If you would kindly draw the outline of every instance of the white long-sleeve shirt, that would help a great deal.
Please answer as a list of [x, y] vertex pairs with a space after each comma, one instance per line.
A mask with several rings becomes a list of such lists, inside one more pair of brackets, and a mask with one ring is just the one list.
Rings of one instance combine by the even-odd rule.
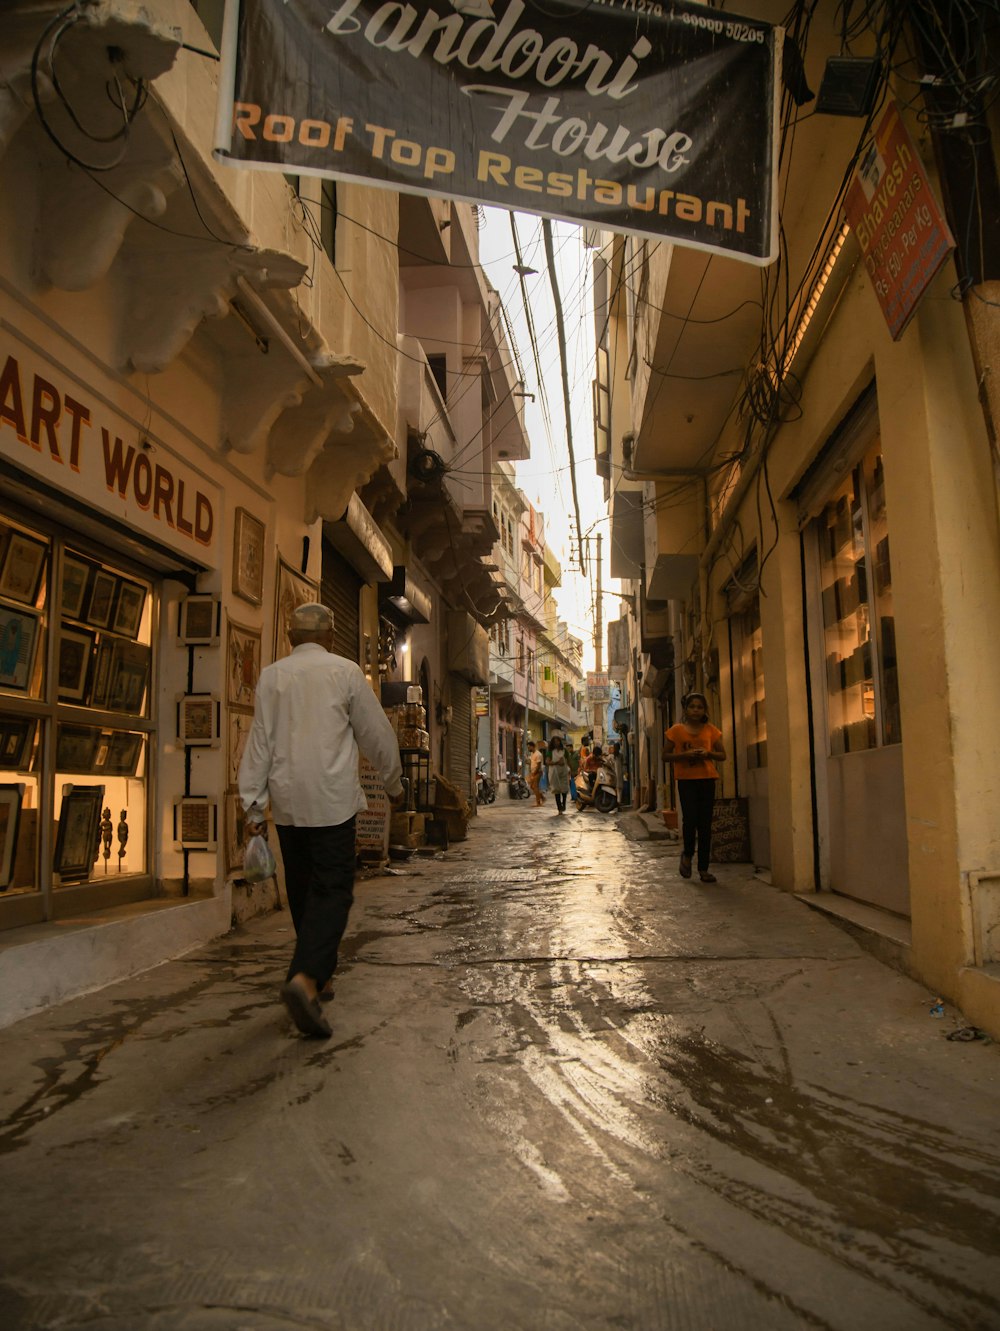
[[379, 772], [391, 797], [401, 792], [401, 762], [395, 733], [358, 664], [329, 652], [317, 643], [302, 643], [290, 655], [262, 669], [257, 687], [254, 719], [239, 770], [239, 789], [244, 809], [264, 812], [268, 795], [275, 824], [303, 826], [331, 826], [343, 823], [368, 806], [358, 776], [358, 747]]

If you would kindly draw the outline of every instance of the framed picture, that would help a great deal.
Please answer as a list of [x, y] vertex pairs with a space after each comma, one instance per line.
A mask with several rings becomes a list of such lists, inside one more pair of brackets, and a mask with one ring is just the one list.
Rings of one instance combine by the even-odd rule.
[[144, 736], [140, 733], [115, 731], [107, 740], [107, 749], [101, 771], [106, 775], [131, 776], [135, 775], [143, 750]]
[[98, 750], [101, 738], [100, 730], [92, 727], [60, 723], [57, 733], [56, 758], [57, 770], [62, 773], [91, 773], [96, 769]]
[[241, 869], [243, 865], [245, 826], [245, 816], [242, 802], [238, 789], [231, 788], [226, 792], [224, 818], [224, 848], [225, 872], [229, 874]]
[[179, 699], [177, 706], [177, 738], [186, 745], [218, 747], [220, 740], [220, 701], [215, 694], [189, 694]]
[[97, 570], [94, 574], [92, 582], [89, 603], [86, 614], [86, 622], [96, 628], [106, 628], [110, 626], [118, 582], [118, 577], [103, 570]]
[[97, 854], [105, 787], [101, 785], [76, 786], [68, 785], [63, 790], [56, 844], [54, 869], [64, 883], [88, 879]]
[[13, 771], [28, 771], [32, 757], [37, 724], [36, 719], [16, 718], [8, 715], [0, 719], [0, 770]]
[[134, 639], [138, 635], [146, 598], [146, 589], [141, 584], [122, 579], [119, 586], [112, 625], [112, 631]]
[[208, 797], [188, 796], [174, 803], [174, 841], [183, 848], [210, 851], [217, 848], [217, 805], [215, 800]]
[[227, 627], [227, 702], [229, 706], [253, 708], [256, 686], [260, 672], [261, 650], [261, 635], [259, 630], [248, 628], [229, 620]]
[[98, 643], [90, 695], [90, 706], [106, 709], [111, 678], [111, 673], [117, 644], [113, 639], [103, 638]]
[[183, 645], [217, 645], [220, 637], [221, 601], [209, 595], [190, 595], [179, 603], [179, 621], [178, 642]]
[[83, 606], [92, 566], [87, 562], [72, 554], [67, 552], [63, 561], [63, 576], [61, 610], [63, 616], [77, 620], [82, 618]]
[[60, 700], [84, 702], [86, 698], [88, 675], [96, 639], [94, 634], [86, 629], [71, 628], [63, 624], [60, 629], [58, 668], [58, 696]]
[[245, 509], [238, 507], [235, 514], [234, 531], [233, 579], [232, 588], [234, 594], [255, 605], [261, 605], [263, 588], [265, 525]]
[[114, 645], [107, 691], [106, 710], [130, 712], [137, 715], [141, 713], [148, 680], [150, 657], [150, 648], [144, 644], [119, 642]]
[[11, 531], [0, 571], [0, 595], [30, 605], [36, 603], [45, 568], [48, 547], [46, 543], [27, 536], [17, 531]]
[[0, 784], [0, 892], [7, 890], [12, 882], [21, 809], [25, 787], [23, 783]]
[[235, 786], [238, 781], [239, 768], [253, 722], [253, 713], [248, 711], [228, 710], [228, 735], [227, 751], [228, 757], [227, 775], [229, 785]]
[[291, 648], [288, 631], [291, 614], [298, 606], [319, 601], [319, 586], [299, 574], [279, 556], [276, 589], [274, 653], [273, 659], [277, 660], [290, 654]]
[[36, 652], [40, 635], [40, 618], [33, 612], [0, 606], [0, 687], [27, 692], [31, 685]]

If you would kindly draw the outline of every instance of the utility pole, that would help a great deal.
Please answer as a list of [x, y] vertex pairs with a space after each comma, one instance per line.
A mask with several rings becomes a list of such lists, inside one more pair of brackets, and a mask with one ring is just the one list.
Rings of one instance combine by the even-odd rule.
[[603, 670], [603, 626], [602, 603], [602, 533], [599, 532], [596, 537], [596, 583], [595, 642], [596, 668], [599, 673]]
[[[571, 526], [571, 539], [578, 548], [577, 553], [582, 571], [586, 569], [587, 558], [592, 540], [595, 548], [595, 624], [594, 639], [596, 672], [603, 673], [603, 601], [602, 578], [602, 533], [598, 532], [596, 537], [586, 536], [581, 533], [573, 531]], [[603, 735], [602, 704], [595, 702], [590, 706], [591, 718], [591, 731]]]

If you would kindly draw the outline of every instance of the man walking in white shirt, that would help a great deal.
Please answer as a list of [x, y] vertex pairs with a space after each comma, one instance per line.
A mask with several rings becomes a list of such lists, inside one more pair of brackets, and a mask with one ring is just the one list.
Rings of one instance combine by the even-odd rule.
[[290, 626], [291, 655], [262, 669], [256, 692], [254, 720], [239, 769], [239, 788], [249, 834], [263, 824], [268, 797], [284, 861], [286, 895], [298, 938], [281, 996], [297, 1028], [304, 1034], [329, 1038], [332, 1032], [319, 1004], [319, 995], [336, 968], [338, 950], [353, 901], [356, 814], [368, 807], [358, 776], [358, 747], [378, 770], [395, 807], [402, 803], [401, 763], [395, 733], [358, 664], [333, 654], [333, 613], [326, 607], [314, 602], [293, 610]]

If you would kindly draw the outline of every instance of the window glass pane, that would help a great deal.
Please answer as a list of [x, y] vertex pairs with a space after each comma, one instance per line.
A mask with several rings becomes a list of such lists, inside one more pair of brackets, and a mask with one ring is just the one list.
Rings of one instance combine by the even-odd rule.
[[39, 796], [38, 750], [41, 722], [36, 718], [10, 713], [0, 713], [0, 893], [11, 895], [39, 890], [37, 849]]
[[756, 596], [742, 618], [742, 675], [744, 690], [744, 720], [747, 750], [747, 761], [750, 768], [767, 767], [767, 739], [761, 629], [759, 600]]
[[321, 182], [321, 193], [320, 230], [322, 246], [332, 263], [336, 264], [336, 237], [337, 205], [336, 182], [324, 178]]
[[877, 443], [866, 458], [863, 465], [868, 501], [869, 539], [869, 561], [872, 574], [870, 586], [879, 673], [881, 722], [881, 740], [884, 745], [901, 742], [901, 722], [895, 637], [889, 541], [881, 447]]
[[151, 661], [152, 590], [150, 584], [67, 548], [63, 557], [62, 610], [59, 625], [58, 672], [58, 702], [139, 716], [148, 715]]
[[42, 695], [46, 652], [48, 581], [51, 564], [51, 546], [47, 540], [26, 528], [7, 520], [0, 520], [0, 691], [23, 697], [37, 698]]
[[857, 466], [824, 510], [819, 522], [824, 650], [827, 680], [830, 752], [836, 754], [866, 750], [875, 746], [875, 698], [861, 484], [862, 468]]
[[140, 733], [65, 722], [58, 725], [56, 747], [56, 795], [57, 819], [53, 868], [56, 885], [71, 885], [144, 870], [146, 737]]

